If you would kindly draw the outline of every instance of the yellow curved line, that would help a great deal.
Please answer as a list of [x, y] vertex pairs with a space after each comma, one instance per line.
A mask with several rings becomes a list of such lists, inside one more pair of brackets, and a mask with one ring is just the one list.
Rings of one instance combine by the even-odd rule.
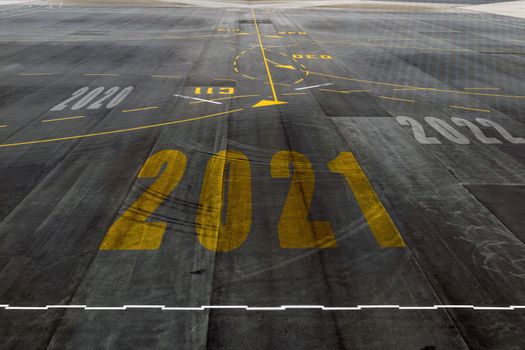
[[354, 78], [345, 77], [315, 72], [306, 70], [302, 70], [303, 73], [327, 77], [331, 78], [359, 82], [363, 83], [394, 87], [408, 88], [416, 90], [423, 90], [428, 91], [450, 93], [466, 95], [486, 96], [493, 97], [499, 97], [521, 99], [525, 99], [525, 96], [521, 95], [515, 95], [493, 94], [474, 92], [433, 88], [422, 87], [407, 85], [374, 81]]
[[64, 137], [39, 140], [28, 141], [6, 144], [0, 144], [0, 148], [14, 147], [17, 146], [37, 144], [78, 139], [90, 138], [93, 137], [109, 135], [136, 131], [154, 128], [172, 125], [200, 120], [215, 117], [226, 114], [238, 112], [244, 109], [236, 109], [227, 111], [203, 116], [168, 122], [153, 124], [130, 128], [98, 132], [94, 133], [77, 135]]

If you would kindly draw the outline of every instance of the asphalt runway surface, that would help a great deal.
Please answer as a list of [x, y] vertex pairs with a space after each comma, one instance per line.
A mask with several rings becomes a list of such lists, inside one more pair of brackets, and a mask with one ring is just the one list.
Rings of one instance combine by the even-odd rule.
[[11, 6], [0, 13], [0, 342], [4, 349], [165, 349], [523, 349], [525, 330], [525, 233], [524, 226], [525, 174], [525, 45], [523, 20], [473, 13], [351, 11], [319, 8], [275, 11], [267, 8], [129, 7]]

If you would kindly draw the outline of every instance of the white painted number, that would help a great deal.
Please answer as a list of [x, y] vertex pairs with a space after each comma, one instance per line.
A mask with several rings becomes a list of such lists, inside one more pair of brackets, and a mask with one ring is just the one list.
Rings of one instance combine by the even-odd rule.
[[[423, 120], [445, 138], [454, 143], [463, 145], [471, 143], [468, 138], [444, 120], [432, 117], [425, 117]], [[399, 124], [405, 126], [410, 126], [415, 139], [422, 144], [442, 144], [436, 137], [427, 137], [423, 125], [414, 119], [406, 116], [399, 116], [395, 118]], [[502, 141], [494, 137], [488, 137], [477, 125], [470, 121], [463, 118], [458, 118], [454, 117], [450, 120], [457, 126], [467, 127], [477, 140], [484, 144], [502, 144]], [[499, 134], [503, 138], [507, 141], [514, 144], [525, 144], [525, 138], [517, 137], [512, 136], [507, 130], [500, 125], [492, 121], [482, 118], [475, 119], [481, 126], [488, 127], [495, 129]]]
[[[95, 88], [90, 91], [90, 87], [84, 87], [72, 93], [71, 97], [50, 109], [50, 111], [61, 111], [68, 108], [68, 104], [77, 99], [79, 99], [76, 103], [71, 106], [71, 110], [78, 110], [84, 108], [89, 105], [88, 110], [94, 110], [103, 106], [103, 102], [109, 99], [119, 91], [120, 87], [113, 87], [107, 90], [101, 98], [91, 104], [90, 103], [105, 90], [104, 86]], [[106, 108], [110, 109], [115, 107], [119, 104], [122, 103], [133, 90], [133, 86], [128, 86], [118, 93], [111, 101], [107, 103]]]
[[422, 144], [442, 144], [437, 138], [433, 137], [427, 137], [424, 130], [423, 126], [417, 121], [415, 119], [403, 116], [399, 116], [395, 119], [399, 122], [398, 123], [404, 126], [410, 126], [415, 137], [418, 142]]
[[107, 104], [106, 108], [109, 109], [114, 107], [121, 103], [132, 91], [133, 89], [133, 87], [129, 86], [125, 88]]

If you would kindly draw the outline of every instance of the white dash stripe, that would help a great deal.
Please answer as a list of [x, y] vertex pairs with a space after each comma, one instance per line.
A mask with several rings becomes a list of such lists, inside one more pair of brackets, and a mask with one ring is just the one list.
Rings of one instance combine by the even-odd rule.
[[199, 98], [182, 95], [176, 94], [175, 94], [172, 96], [179, 97], [180, 97], [184, 99], [190, 99], [205, 102], [215, 104], [222, 104], [222, 102], [208, 100]]
[[316, 85], [303, 87], [297, 88], [295, 88], [296, 91], [309, 89], [313, 89], [314, 88], [327, 86], [334, 85], [334, 83], [324, 83], [326, 84], [322, 84]]
[[183, 306], [178, 307], [176, 306], [172, 307], [163, 305], [142, 305], [138, 304], [118, 306], [90, 306], [77, 304], [67, 305], [26, 306], [11, 306], [8, 304], [0, 304], [0, 309], [9, 310], [39, 310], [62, 309], [79, 309], [88, 310], [107, 311], [137, 309], [153, 309], [167, 311], [203, 311], [211, 309], [229, 310], [236, 309], [251, 311], [275, 311], [298, 310], [344, 311], [363, 311], [369, 309], [385, 309], [408, 310], [427, 310], [450, 309], [490, 310], [497, 311], [506, 311], [521, 310], [525, 309], [525, 305], [497, 306], [452, 305], [414, 306], [386, 305], [368, 305], [346, 306], [301, 305], [262, 306], [232, 305], [204, 305], [199, 307]]

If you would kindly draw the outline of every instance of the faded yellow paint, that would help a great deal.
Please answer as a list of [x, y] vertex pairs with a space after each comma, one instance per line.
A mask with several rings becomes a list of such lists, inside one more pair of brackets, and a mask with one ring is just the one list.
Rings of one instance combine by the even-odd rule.
[[[167, 223], [162, 221], [152, 222], [146, 221], [151, 215], [170, 194], [177, 185], [182, 177], [186, 167], [186, 157], [182, 152], [175, 150], [164, 150], [156, 153], [148, 159], [142, 168], [139, 173], [138, 178], [153, 178], [159, 176], [156, 180], [124, 213], [109, 229], [100, 247], [100, 250], [155, 250], [160, 247]], [[164, 171], [159, 175], [163, 167], [165, 167]]]
[[365, 174], [354, 156], [351, 152], [341, 152], [337, 158], [328, 163], [329, 168], [331, 172], [342, 174], [346, 179], [371, 230], [378, 244], [382, 247], [404, 247], [405, 244], [403, 239], [388, 213], [381, 202]]
[[[252, 217], [251, 170], [249, 159], [241, 152], [229, 150], [219, 152], [210, 158], [205, 172], [196, 219], [196, 230], [200, 243], [207, 249], [213, 251], [226, 252], [240, 247], [247, 237], [251, 227]], [[221, 220], [224, 208], [225, 180], [226, 167], [228, 167], [228, 181], [227, 200], [225, 222]]]
[[[278, 226], [280, 245], [283, 248], [336, 248], [336, 242], [331, 225], [326, 221], [309, 221], [309, 213], [315, 188], [315, 176], [309, 161], [303, 154], [292, 151], [279, 151], [272, 157], [271, 164], [271, 176], [274, 178], [291, 178], [291, 183], [290, 188]], [[293, 176], [290, 172], [290, 165], [293, 165]]]

